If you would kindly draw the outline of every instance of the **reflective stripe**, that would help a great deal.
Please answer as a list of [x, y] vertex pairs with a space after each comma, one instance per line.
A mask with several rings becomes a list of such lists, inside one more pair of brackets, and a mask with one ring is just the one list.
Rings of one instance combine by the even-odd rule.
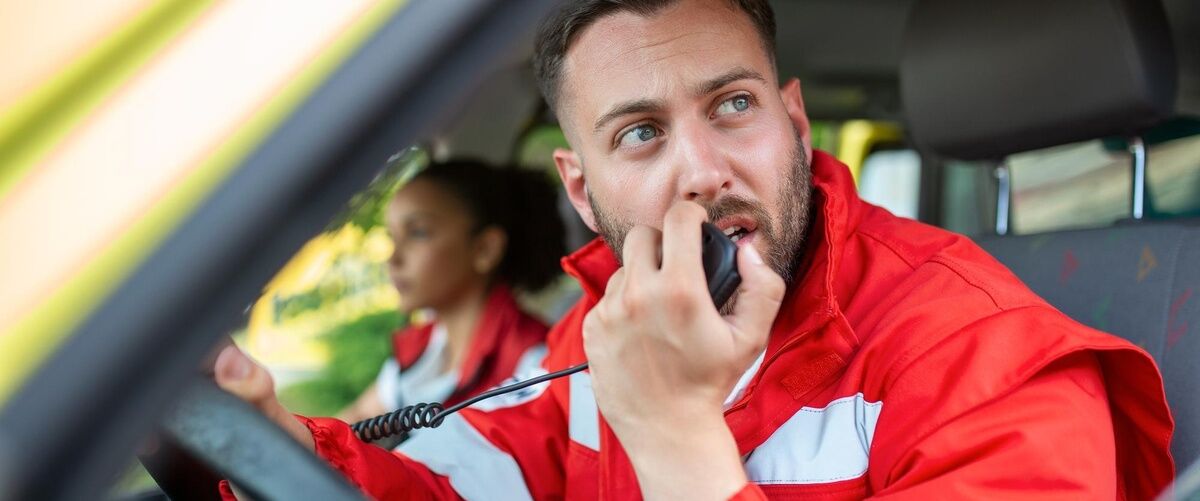
[[[500, 409], [517, 406], [536, 399], [542, 395], [551, 383], [547, 381], [523, 389], [503, 394], [484, 400], [472, 405], [471, 408], [488, 412]], [[547, 374], [547, 370], [540, 366], [548, 351], [544, 344], [538, 344], [527, 349], [518, 362], [514, 370], [514, 375], [498, 384], [497, 387], [506, 386]]]
[[[598, 410], [595, 400], [590, 374], [586, 372], [571, 374], [570, 380], [569, 436], [571, 440], [594, 450], [599, 450]], [[757, 358], [739, 380], [724, 403], [726, 409], [734, 403], [741, 397], [752, 378], [764, 360], [765, 350]]]
[[827, 483], [856, 478], [865, 474], [868, 466], [869, 451], [877, 421], [882, 408], [882, 402], [865, 402], [862, 392], [852, 396], [837, 399], [820, 409], [804, 407], [781, 426], [761, 445], [753, 451], [744, 466], [749, 480], [759, 484], [804, 484]]
[[497, 493], [503, 493], [504, 499], [517, 500], [532, 500], [518, 464], [510, 455], [494, 446], [458, 414], [449, 415], [435, 433], [416, 434], [396, 449], [408, 457], [423, 464], [435, 473], [445, 476], [458, 494], [468, 500], [482, 500], [497, 499]]
[[[546, 381], [522, 389], [505, 393], [486, 399], [469, 406], [473, 409], [488, 412], [521, 405], [539, 398], [549, 387], [551, 381]], [[547, 374], [546, 369], [536, 367], [519, 377], [510, 378], [496, 386], [500, 387], [506, 386]]]
[[394, 357], [388, 357], [381, 368], [375, 379], [375, 389], [377, 397], [385, 409], [394, 410], [400, 407], [399, 395], [400, 377], [400, 368], [398, 363]]
[[548, 352], [547, 346], [543, 343], [539, 343], [528, 348], [519, 359], [514, 369], [514, 376], [519, 380], [523, 380], [529, 378], [525, 375], [532, 373], [541, 367], [541, 364]]
[[569, 412], [569, 439], [594, 450], [599, 450], [599, 431], [598, 412], [589, 372], [580, 372], [570, 375]]

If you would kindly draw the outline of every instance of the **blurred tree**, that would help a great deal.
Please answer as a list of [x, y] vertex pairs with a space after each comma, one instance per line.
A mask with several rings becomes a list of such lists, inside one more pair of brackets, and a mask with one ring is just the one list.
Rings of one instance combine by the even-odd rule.
[[406, 319], [395, 311], [367, 315], [349, 323], [343, 324], [323, 335], [320, 340], [329, 348], [329, 361], [319, 373], [311, 379], [293, 384], [281, 390], [279, 395], [282, 403], [289, 409], [300, 414], [326, 416], [335, 414], [352, 401], [372, 382], [386, 358], [391, 355], [391, 333], [403, 325]]

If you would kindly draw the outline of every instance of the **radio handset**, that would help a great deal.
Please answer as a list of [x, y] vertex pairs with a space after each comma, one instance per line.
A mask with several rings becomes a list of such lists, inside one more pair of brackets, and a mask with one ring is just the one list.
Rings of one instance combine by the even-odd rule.
[[711, 223], [705, 222], [702, 226], [702, 260], [709, 292], [717, 309], [720, 310], [740, 286], [741, 278], [738, 272], [736, 259], [737, 245], [725, 235], [721, 230]]

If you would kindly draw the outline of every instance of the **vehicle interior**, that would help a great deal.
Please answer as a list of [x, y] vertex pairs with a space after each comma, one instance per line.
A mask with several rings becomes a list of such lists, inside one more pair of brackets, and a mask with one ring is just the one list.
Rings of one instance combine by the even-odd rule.
[[[348, 483], [242, 402], [218, 389], [204, 373], [216, 351], [232, 338], [272, 368], [281, 384], [306, 383], [309, 393], [294, 400], [298, 412], [329, 412], [346, 403], [327, 400], [332, 387], [311, 381], [352, 366], [369, 375], [386, 355], [386, 335], [406, 319], [394, 314], [394, 298], [378, 275], [381, 233], [373, 222], [354, 222], [427, 162], [465, 156], [554, 172], [550, 152], [566, 142], [536, 88], [529, 63], [535, 24], [556, 3], [552, 0], [410, 2], [379, 9], [318, 80], [241, 151], [218, 176], [118, 278], [105, 281], [92, 305], [78, 308], [76, 322], [37, 323], [38, 308], [27, 323], [0, 324], [0, 337], [40, 336], [32, 326], [54, 326], [59, 333], [0, 396], [0, 499], [150, 499], [213, 499], [216, 478], [230, 478], [256, 499], [361, 499]], [[816, 147], [833, 153], [850, 166], [864, 198], [906, 217], [969, 235], [1054, 306], [1083, 324], [1129, 339], [1150, 353], [1159, 365], [1176, 425], [1172, 446], [1182, 498], [1199, 498], [1200, 455], [1200, 208], [1200, 4], [1190, 0], [1093, 0], [960, 2], [953, 0], [775, 0], [779, 74], [800, 77]], [[578, 293], [565, 278], [551, 293], [526, 299], [552, 321]], [[333, 331], [380, 330], [354, 350], [332, 353], [312, 341]], [[361, 280], [359, 287], [297, 278], [330, 252], [353, 256], [362, 267], [323, 265], [329, 280]], [[564, 201], [571, 250], [593, 237]], [[318, 306], [288, 317], [310, 299]]]

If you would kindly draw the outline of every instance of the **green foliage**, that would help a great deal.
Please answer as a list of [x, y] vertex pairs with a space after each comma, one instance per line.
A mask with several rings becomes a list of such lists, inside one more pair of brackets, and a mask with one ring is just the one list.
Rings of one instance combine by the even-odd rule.
[[270, 298], [273, 303], [274, 321], [278, 323], [284, 319], [294, 318], [309, 311], [318, 310], [327, 305], [351, 298], [356, 295], [372, 293], [380, 284], [390, 283], [386, 267], [381, 264], [366, 261], [360, 256], [341, 255], [335, 258], [330, 270], [323, 275], [316, 287], [298, 294], [288, 295], [275, 295]]
[[354, 224], [364, 229], [368, 229], [383, 224], [384, 210], [393, 194], [429, 162], [429, 156], [424, 148], [414, 146], [401, 151], [390, 158], [384, 168], [366, 188], [352, 197], [345, 210], [332, 220], [326, 231], [337, 229], [348, 223]]
[[316, 377], [281, 389], [279, 396], [282, 403], [289, 409], [300, 414], [322, 416], [334, 415], [351, 402], [373, 381], [383, 363], [392, 353], [391, 334], [405, 323], [406, 318], [397, 312], [391, 311], [363, 316], [352, 322], [341, 325], [321, 336], [320, 340], [328, 346], [330, 351], [330, 361]]
[[557, 148], [570, 148], [565, 136], [559, 127], [554, 125], [542, 125], [530, 131], [522, 141], [516, 160], [519, 165], [543, 171], [557, 183], [559, 182], [553, 159], [553, 151]]
[[[364, 316], [335, 328], [320, 336], [319, 340], [328, 346], [331, 360], [314, 378], [291, 385], [278, 391], [281, 402], [292, 411], [309, 415], [329, 416], [337, 413], [354, 400], [374, 379], [384, 361], [392, 353], [391, 334], [408, 320], [395, 310]], [[353, 224], [367, 231], [383, 223], [384, 210], [394, 193], [429, 161], [425, 148], [412, 147], [395, 154], [367, 188], [352, 197], [344, 210], [332, 219], [327, 231], [335, 230], [347, 224]], [[275, 311], [279, 317], [293, 316], [311, 310], [319, 310], [323, 305], [363, 291], [388, 280], [382, 268], [358, 269], [364, 265], [358, 261], [338, 259], [332, 270], [317, 288], [295, 296], [279, 299]]]

